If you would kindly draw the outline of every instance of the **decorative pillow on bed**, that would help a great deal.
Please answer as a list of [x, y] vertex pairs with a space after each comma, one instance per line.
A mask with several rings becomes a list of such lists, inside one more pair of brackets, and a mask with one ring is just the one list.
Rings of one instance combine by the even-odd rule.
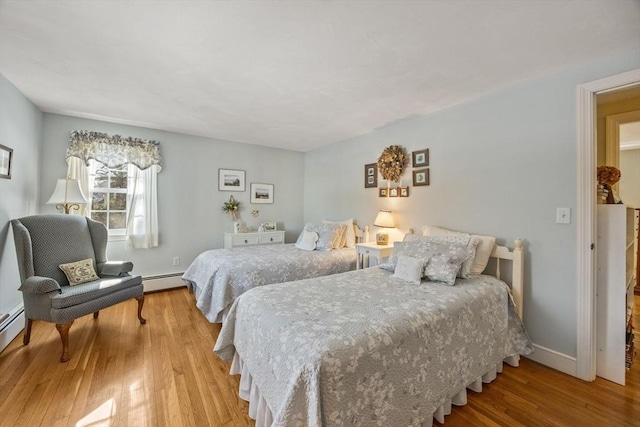
[[471, 257], [471, 252], [466, 246], [450, 243], [443, 243], [439, 251], [431, 256], [425, 267], [425, 274], [430, 281], [440, 282], [447, 285], [451, 286], [455, 285], [455, 281], [463, 262]]
[[468, 233], [455, 231], [435, 226], [426, 225], [422, 228], [423, 236], [438, 236], [463, 235], [476, 237], [479, 241], [476, 250], [470, 272], [473, 275], [482, 274], [487, 265], [494, 248], [496, 239], [492, 236], [478, 235], [472, 235]]
[[411, 241], [422, 240], [438, 242], [452, 243], [467, 246], [471, 254], [467, 260], [462, 265], [458, 273], [458, 277], [465, 278], [470, 278], [472, 274], [471, 273], [472, 267], [476, 253], [476, 249], [480, 240], [472, 235], [466, 235], [466, 236], [455, 234], [428, 236], [410, 234], [404, 235], [404, 241]]
[[312, 251], [316, 249], [317, 242], [319, 238], [318, 234], [315, 232], [303, 230], [301, 234], [301, 238], [297, 243], [296, 241], [295, 247], [302, 250]]
[[316, 250], [323, 251], [329, 251], [338, 248], [341, 240], [346, 230], [346, 226], [339, 224], [323, 224], [307, 223], [303, 231], [300, 235], [296, 243], [297, 244], [302, 240], [304, 231], [314, 232], [318, 234], [318, 240], [316, 244]]
[[420, 284], [424, 271], [425, 259], [410, 257], [412, 256], [400, 255], [398, 259], [394, 274], [390, 277], [396, 278], [413, 284]]
[[455, 284], [455, 279], [464, 261], [471, 257], [471, 250], [465, 245], [455, 243], [438, 241], [424, 238], [420, 239], [394, 243], [394, 249], [388, 263], [382, 264], [379, 266], [390, 271], [395, 271], [399, 257], [404, 255], [426, 260], [426, 264], [424, 270], [424, 274], [432, 281], [442, 282], [449, 285]]
[[341, 224], [346, 226], [346, 231], [343, 240], [343, 244], [339, 247], [344, 247], [355, 248], [356, 238], [355, 230], [352, 218], [342, 221], [322, 220], [322, 224]]

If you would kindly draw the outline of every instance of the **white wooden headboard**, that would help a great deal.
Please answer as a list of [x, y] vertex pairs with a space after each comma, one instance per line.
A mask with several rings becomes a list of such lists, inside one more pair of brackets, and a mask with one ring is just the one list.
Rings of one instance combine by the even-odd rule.
[[496, 245], [491, 255], [491, 257], [496, 259], [496, 278], [500, 279], [501, 272], [500, 265], [500, 260], [503, 259], [512, 261], [512, 275], [511, 292], [516, 306], [516, 310], [520, 318], [523, 319], [523, 301], [524, 279], [524, 260], [523, 243], [521, 239], [516, 239], [514, 242], [514, 249], [512, 250], [505, 246]]

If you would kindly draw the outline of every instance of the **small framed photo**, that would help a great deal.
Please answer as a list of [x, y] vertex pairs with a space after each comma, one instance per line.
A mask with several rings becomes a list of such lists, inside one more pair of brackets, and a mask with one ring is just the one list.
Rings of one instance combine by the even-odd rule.
[[11, 165], [12, 161], [13, 149], [0, 144], [0, 178], [11, 179]]
[[420, 167], [429, 166], [429, 150], [427, 149], [422, 149], [424, 150], [420, 150], [414, 151], [412, 153], [412, 165], [415, 169], [415, 167]]
[[276, 231], [277, 229], [277, 223], [275, 222], [264, 222], [263, 221], [262, 226], [263, 231]]
[[399, 197], [409, 197], [409, 187], [407, 186], [401, 186], [403, 187], [399, 187]]
[[250, 203], [255, 204], [270, 204], [274, 203], [274, 184], [252, 183], [251, 182], [250, 187], [251, 196], [250, 194]]
[[413, 186], [428, 186], [429, 184], [429, 170], [430, 169], [426, 168], [425, 169], [413, 170]]
[[223, 169], [219, 169], [219, 191], [245, 191], [245, 171], [239, 170]]
[[379, 188], [379, 197], [388, 197], [388, 190], [385, 186], [384, 188]]
[[393, 187], [389, 189], [389, 196], [387, 197], [398, 197], [399, 193], [399, 188], [397, 187]]
[[365, 183], [364, 188], [376, 188], [378, 184], [378, 180], [377, 163], [373, 163], [369, 164], [366, 164], [364, 168], [364, 181]]

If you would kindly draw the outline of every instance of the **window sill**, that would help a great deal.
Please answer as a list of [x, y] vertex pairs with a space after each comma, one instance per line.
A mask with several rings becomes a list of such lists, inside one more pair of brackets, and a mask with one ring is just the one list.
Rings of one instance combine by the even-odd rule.
[[108, 241], [110, 242], [121, 241], [125, 241], [126, 239], [126, 235], [109, 235], [108, 237]]

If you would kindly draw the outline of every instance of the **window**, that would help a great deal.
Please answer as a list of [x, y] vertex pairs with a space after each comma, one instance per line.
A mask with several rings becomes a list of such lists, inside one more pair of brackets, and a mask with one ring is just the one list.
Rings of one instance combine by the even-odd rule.
[[91, 195], [90, 216], [91, 218], [104, 224], [109, 231], [110, 236], [126, 235], [127, 226], [127, 214], [128, 210], [127, 191], [129, 185], [128, 166], [124, 165], [118, 168], [109, 168], [91, 159], [89, 170], [89, 184]]

